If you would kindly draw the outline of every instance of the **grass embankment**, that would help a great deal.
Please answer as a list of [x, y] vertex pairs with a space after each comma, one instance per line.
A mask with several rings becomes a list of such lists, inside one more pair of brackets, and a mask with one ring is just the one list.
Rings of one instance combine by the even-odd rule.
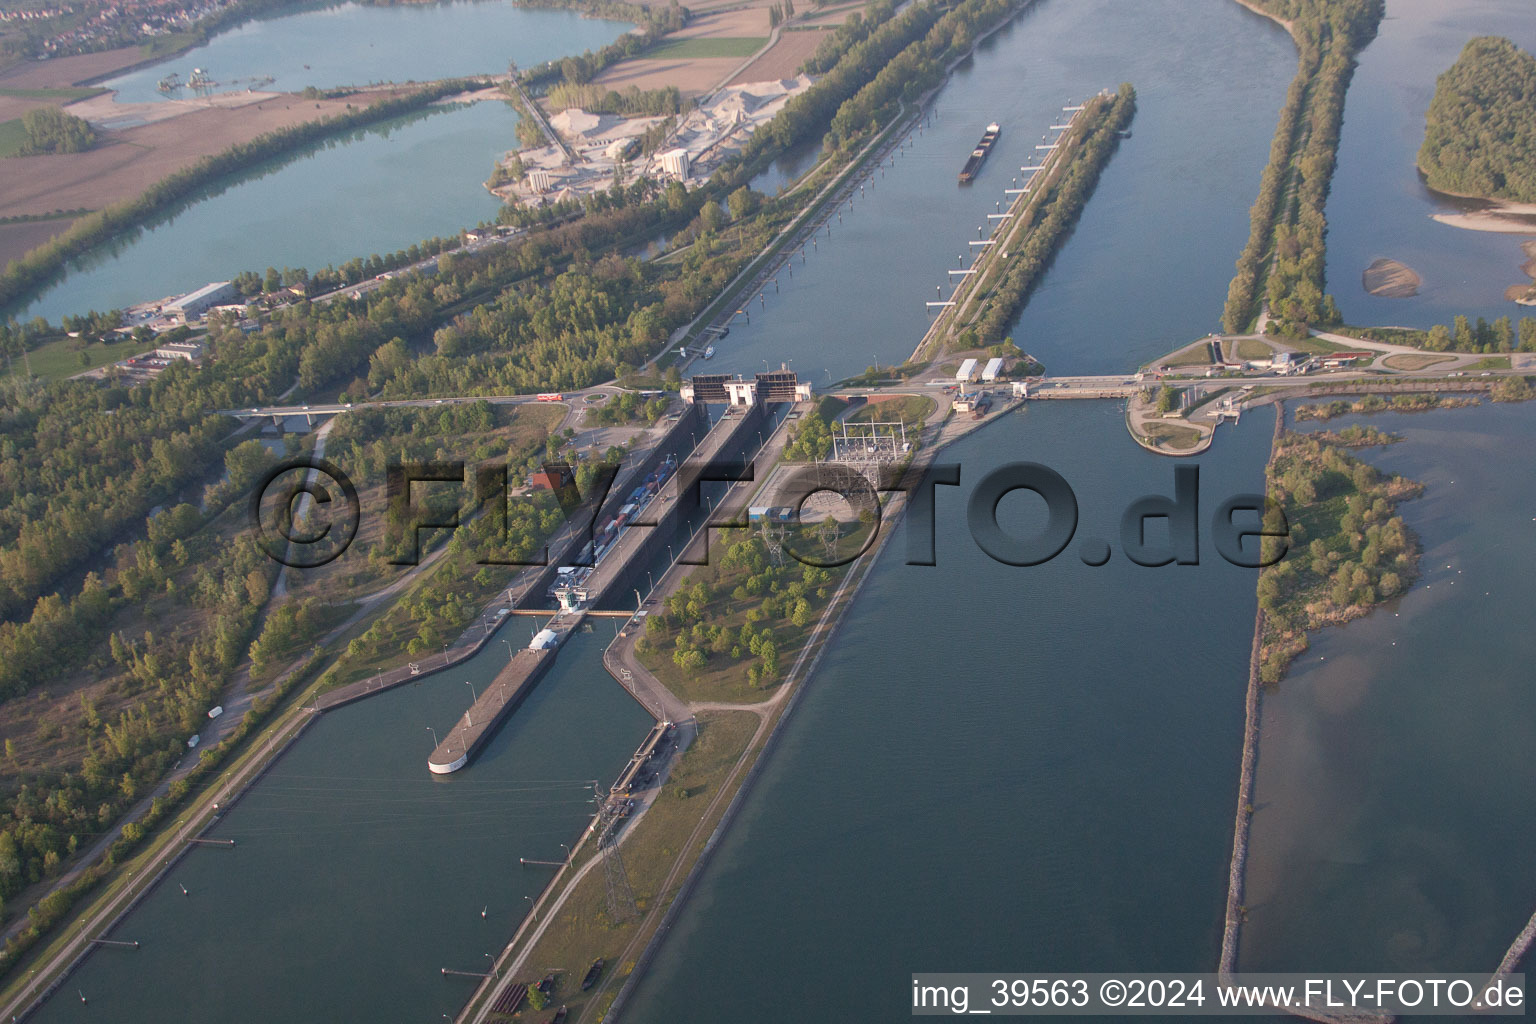
[[[620, 846], [621, 852], [640, 915], [615, 922], [609, 911], [603, 870], [593, 869], [573, 889], [525, 961], [534, 967], [526, 981], [537, 981], [551, 967], [561, 971], [551, 1005], [567, 1005], [573, 1019], [580, 1017], [595, 995], [604, 1013], [636, 964], [617, 960], [646, 925], [646, 911], [672, 901], [729, 800], [716, 800], [759, 726], [759, 716], [748, 712], [714, 712], [698, 716], [699, 735], [671, 770], [666, 786]], [[600, 956], [607, 961], [603, 980], [612, 982], [589, 994], [578, 987], [589, 965]], [[740, 782], [740, 776], [731, 781], [727, 797]], [[492, 1021], [513, 1019], [492, 1015]]]
[[1288, 553], [1282, 560], [1260, 572], [1257, 597], [1264, 616], [1259, 675], [1264, 683], [1278, 682], [1292, 659], [1308, 648], [1307, 631], [1364, 616], [1376, 605], [1404, 593], [1418, 575], [1419, 550], [1416, 537], [1397, 513], [1398, 503], [1419, 496], [1423, 486], [1399, 476], [1387, 476], [1348, 452], [1349, 448], [1386, 443], [1399, 439], [1370, 427], [1351, 426], [1341, 433], [1310, 434], [1287, 432], [1278, 439], [1267, 473], [1267, 494], [1283, 508], [1291, 529]]
[[1453, 361], [1455, 357], [1449, 356], [1439, 356], [1423, 354], [1399, 354], [1390, 355], [1381, 362], [1384, 366], [1393, 369], [1411, 372], [1419, 371], [1435, 365]]
[[1144, 424], [1143, 428], [1146, 437], [1159, 447], [1181, 451], [1191, 450], [1199, 445], [1202, 435], [1197, 429], [1180, 424], [1163, 421], [1149, 421]]
[[1314, 355], [1324, 355], [1344, 351], [1355, 350], [1349, 346], [1308, 335], [1303, 338], [1286, 338], [1286, 343], [1296, 349]]
[[[882, 422], [900, 421], [907, 430], [920, 432], [936, 405], [933, 399], [923, 395], [901, 395], [867, 403], [847, 416], [845, 422], [849, 423]], [[910, 440], [916, 441], [915, 433]]]
[[24, 99], [50, 99], [59, 100], [63, 105], [105, 93], [110, 90], [100, 87], [56, 87], [31, 89], [21, 88], [0, 88], [0, 96]]
[[1168, 358], [1158, 362], [1158, 366], [1165, 366], [1171, 368], [1178, 368], [1190, 366], [1204, 366], [1211, 365], [1210, 345], [1208, 341], [1201, 341], [1177, 352]]
[[1237, 358], [1244, 361], [1258, 361], [1272, 358], [1274, 350], [1264, 341], [1254, 338], [1242, 338], [1230, 343]]

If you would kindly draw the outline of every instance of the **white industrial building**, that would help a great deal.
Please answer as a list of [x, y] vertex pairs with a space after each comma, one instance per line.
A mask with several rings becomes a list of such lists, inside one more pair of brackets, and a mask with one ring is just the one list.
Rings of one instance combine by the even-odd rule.
[[662, 153], [659, 157], [663, 171], [677, 180], [684, 181], [689, 177], [690, 169], [690, 159], [688, 151], [682, 148], [678, 148]]
[[185, 321], [199, 318], [208, 310], [220, 304], [228, 302], [236, 298], [237, 292], [231, 281], [209, 283], [198, 290], [182, 296], [164, 305], [162, 312], [175, 318]]
[[974, 358], [967, 358], [960, 365], [955, 375], [955, 381], [963, 383], [968, 383], [976, 380], [978, 373], [978, 360]]
[[203, 354], [203, 344], [195, 342], [182, 341], [180, 342], [168, 342], [157, 347], [153, 354], [157, 357], [168, 360], [173, 359], [184, 359], [194, 363], [200, 362]]
[[996, 380], [1001, 373], [1004, 361], [1002, 357], [992, 357], [987, 363], [981, 374], [981, 380], [984, 382], [991, 382]]

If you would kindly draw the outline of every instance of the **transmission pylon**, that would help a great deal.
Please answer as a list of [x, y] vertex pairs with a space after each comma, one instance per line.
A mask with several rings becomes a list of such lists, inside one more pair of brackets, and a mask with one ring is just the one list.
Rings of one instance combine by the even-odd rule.
[[603, 866], [607, 887], [608, 909], [611, 921], [616, 924], [638, 914], [636, 900], [623, 863], [618, 843], [618, 826], [621, 819], [620, 803], [598, 789], [596, 793], [598, 798], [599, 816], [597, 831], [599, 853]]

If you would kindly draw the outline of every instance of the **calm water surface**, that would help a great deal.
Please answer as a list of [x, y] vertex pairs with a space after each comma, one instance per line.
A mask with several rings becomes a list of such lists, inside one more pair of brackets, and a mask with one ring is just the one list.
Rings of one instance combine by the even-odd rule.
[[[1346, 100], [1344, 128], [1328, 206], [1328, 285], [1349, 323], [1424, 326], [1451, 322], [1456, 314], [1493, 318], [1529, 314], [1530, 310], [1502, 298], [1508, 285], [1530, 282], [1518, 269], [1525, 259], [1519, 243], [1536, 237], [1465, 230], [1430, 220], [1432, 214], [1455, 211], [1458, 206], [1426, 188], [1414, 163], [1425, 132], [1425, 116], [1438, 75], [1449, 68], [1472, 36], [1505, 35], [1528, 52], [1536, 52], [1536, 11], [1527, 0], [1390, 0], [1378, 37], [1363, 52]], [[1397, 259], [1415, 269], [1424, 281], [1417, 296], [1400, 299], [1373, 297], [1363, 290], [1361, 274], [1370, 263], [1381, 257]]]
[[1529, 681], [1536, 640], [1528, 626], [1536, 585], [1528, 569], [1536, 558], [1536, 461], [1528, 442], [1536, 428], [1536, 406], [1525, 404], [1361, 419], [1406, 437], [1402, 443], [1361, 451], [1373, 465], [1426, 483], [1425, 496], [1401, 506], [1402, 516], [1423, 541], [1422, 577], [1408, 596], [1340, 629], [1323, 631], [1264, 702], [1248, 880], [1250, 922], [1243, 932], [1241, 967], [1251, 970], [1492, 970], [1536, 907], [1536, 880], [1528, 853], [1536, 844], [1536, 693]]
[[[1128, 80], [1139, 90], [1133, 133], [1111, 159], [1075, 231], [1012, 331], [1013, 340], [1056, 372], [1109, 373], [1124, 371], [1216, 326], [1285, 89], [1295, 67], [1295, 47], [1281, 28], [1227, 0], [1201, 0], [1193, 7], [1168, 0], [1042, 0], [982, 45], [975, 59], [958, 69], [932, 106], [935, 117], [836, 217], [765, 294], [744, 304], [752, 323], [737, 318], [709, 370], [748, 373], [784, 361], [819, 384], [908, 358], [928, 323], [925, 302], [951, 293], [951, 270], [969, 266], [978, 229], [1040, 152], [1034, 148], [1067, 103]], [[960, 187], [956, 177], [967, 155], [990, 121], [1002, 124], [1003, 136], [973, 186]]]
[[73, 262], [60, 280], [37, 297], [8, 311], [23, 321], [40, 315], [56, 323], [62, 316], [92, 309], [110, 309], [189, 291], [211, 280], [225, 280], [243, 270], [263, 271], [266, 267], [339, 265], [355, 257], [395, 251], [427, 237], [455, 234], [459, 228], [494, 218], [500, 202], [481, 187], [494, 159], [514, 144], [515, 111], [495, 101], [430, 109], [362, 130], [294, 156], [269, 161], [215, 187], [137, 231]]
[[[1077, 491], [1082, 538], [1117, 539], [1120, 510], [1143, 493], [1171, 493], [1173, 462], [1134, 447], [1117, 403], [1036, 404], [954, 447], [965, 487], [940, 490], [938, 567], [904, 566], [902, 537], [883, 554], [734, 828], [722, 842], [627, 1017], [638, 1022], [778, 1019], [788, 986], [798, 1020], [904, 1020], [911, 970], [1211, 969], [1219, 946], [1255, 576], [1219, 561], [1206, 540], [1200, 567], [1084, 566], [1074, 546], [1045, 567], [1006, 568], [979, 552], [962, 526], [968, 492], [994, 466], [1028, 458], [1057, 468]], [[819, 382], [906, 357], [926, 326], [922, 302], [940, 286], [1064, 102], [1129, 79], [1140, 91], [1139, 116], [1074, 232], [1014, 329], [1014, 339], [1057, 371], [1123, 371], [1215, 325], [1295, 55], [1282, 30], [1224, 0], [1144, 2], [1042, 0], [963, 67], [939, 97], [935, 118], [795, 265], [721, 344], [711, 369], [748, 372], [782, 360]], [[326, 717], [221, 826], [236, 851], [196, 851], [119, 931], [154, 938], [135, 958], [96, 955], [72, 981], [121, 1021], [180, 1017], [194, 1004], [215, 1020], [428, 1019], [454, 1011], [467, 992], [434, 976], [438, 966], [471, 967], [511, 932], [522, 898], [543, 880], [520, 874], [515, 857], [549, 850], [580, 826], [585, 810], [568, 780], [612, 777], [648, 720], [602, 671], [597, 637], [579, 639], [471, 772], [442, 784], [424, 780], [425, 726], [450, 722], [468, 698], [454, 673]], [[1506, 613], [1470, 611], [1450, 634], [1424, 620], [1414, 659], [1387, 660], [1382, 642], [1357, 647], [1362, 631], [1391, 628], [1384, 613], [1318, 639], [1319, 656], [1281, 689], [1267, 718], [1251, 888], [1262, 895], [1243, 952], [1265, 966], [1289, 966], [1314, 952], [1340, 967], [1380, 965], [1379, 947], [1438, 966], [1489, 969], [1536, 896], [1497, 856], [1531, 846], [1513, 811], [1534, 782], [1508, 751], [1530, 749], [1529, 714], [1496, 715], [1505, 698], [1522, 707], [1510, 666], [1530, 663], [1512, 615], [1530, 603], [1514, 576], [1526, 561], [1469, 539], [1484, 508], [1513, 531], [1535, 502], [1514, 451], [1536, 408], [1425, 417], [1411, 443], [1370, 454], [1414, 463], [1431, 494], [1408, 509], [1435, 569], [1401, 608], [1434, 598], [1437, 625], [1475, 578]], [[1203, 509], [1260, 486], [1271, 426], [1266, 412], [1227, 428], [1200, 465]], [[988, 120], [1004, 123], [1003, 142], [970, 190], [954, 185], [960, 162]], [[1363, 667], [1349, 687], [1308, 683], [1348, 650]], [[1002, 520], [1023, 534], [1040, 513], [1019, 493], [1003, 501]], [[1414, 892], [1439, 915], [1388, 910], [1388, 896]], [[1486, 447], [1506, 457], [1502, 474], [1461, 469]], [[47, 1007], [46, 1021], [85, 1019], [72, 995]], [[146, 979], [176, 979], [172, 995]]]
[[[503, 102], [485, 102], [408, 115], [257, 166], [219, 183], [134, 233], [73, 262], [51, 286], [0, 311], [24, 320], [41, 315], [56, 323], [63, 315], [110, 309], [186, 292], [243, 271], [288, 266], [320, 267], [399, 249], [494, 218], [501, 203], [482, 188], [495, 160], [515, 146], [516, 113]], [[364, 6], [352, 3], [253, 21], [221, 34], [199, 50], [108, 83], [124, 100], [160, 97], [154, 84], [172, 68], [202, 66], [219, 76], [280, 75], [273, 87], [293, 90], [377, 80], [422, 80], [466, 73], [504, 71], [509, 59], [524, 65], [604, 46], [627, 29], [626, 23], [582, 18], [572, 12], [528, 9], [488, 0], [484, 2]]]
[[220, 84], [214, 91], [300, 91], [309, 86], [324, 88], [385, 82], [425, 81], [468, 74], [504, 73], [510, 61], [526, 68], [559, 56], [600, 49], [628, 29], [628, 23], [584, 17], [573, 11], [526, 9], [501, 0], [459, 0], [455, 2], [380, 4], [343, 3], [250, 20], [183, 54], [101, 83], [116, 92], [120, 103], [192, 98], [191, 89], [165, 93], [156, 88], [162, 78], [176, 72], [184, 82], [199, 67]]
[[[944, 453], [962, 466], [962, 486], [939, 494], [937, 568], [904, 566], [904, 537], [894, 536], [786, 727], [758, 785], [720, 845], [624, 1019], [638, 1023], [778, 1020], [791, 988], [799, 1022], [906, 1020], [909, 973], [918, 970], [1209, 970], [1218, 952], [1254, 595], [1254, 573], [1221, 563], [1206, 544], [1202, 565], [1145, 569], [1117, 556], [1103, 568], [1088, 568], [1076, 555], [1083, 538], [1117, 538], [1120, 512], [1142, 493], [1171, 493], [1173, 463], [1129, 443], [1118, 403], [1066, 402], [1032, 405]], [[1032, 569], [1000, 565], [979, 551], [962, 526], [969, 492], [988, 471], [1012, 459], [1044, 461], [1068, 478], [1082, 510], [1078, 538], [1056, 561]], [[1272, 420], [1260, 414], [1227, 431], [1216, 451], [1200, 458], [1203, 508], [1260, 487]], [[1001, 519], [1021, 536], [1039, 529], [1041, 510], [1019, 493], [1004, 500]]]
[[[467, 665], [324, 715], [210, 834], [238, 840], [235, 849], [194, 849], [113, 934], [145, 944], [137, 953], [93, 955], [35, 1019], [48, 1022], [205, 1020], [222, 1022], [425, 1021], [456, 1012], [471, 992], [474, 979], [444, 979], [438, 969], [486, 970], [485, 953], [499, 951], [548, 877], [546, 869], [523, 868], [518, 857], [557, 860], [591, 818], [585, 780], [614, 778], [651, 724], [650, 716], [601, 668], [604, 633], [575, 636], [550, 672], [469, 768], [449, 778], [432, 777], [425, 768], [435, 729], [441, 737], [471, 702], [466, 679], [481, 687], [505, 664], [507, 649], [496, 641]], [[528, 642], [518, 620], [501, 631], [513, 645]]]

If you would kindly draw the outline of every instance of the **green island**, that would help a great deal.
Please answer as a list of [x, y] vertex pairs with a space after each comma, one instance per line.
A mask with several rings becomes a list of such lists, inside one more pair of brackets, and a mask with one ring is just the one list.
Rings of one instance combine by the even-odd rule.
[[1470, 40], [1453, 66], [1440, 76], [1426, 116], [1426, 132], [1417, 162], [1430, 188], [1454, 195], [1536, 203], [1536, 58], [1505, 38], [1486, 36]]
[[1384, 0], [1248, 0], [1249, 5], [1283, 22], [1299, 47], [1298, 73], [1290, 84], [1251, 214], [1249, 239], [1238, 259], [1223, 313], [1224, 330], [1231, 334], [1241, 333], [1260, 319], [1262, 305], [1270, 318], [1264, 330], [1290, 338], [1303, 338], [1312, 324], [1339, 324], [1341, 317], [1332, 296], [1325, 293], [1326, 202], [1342, 125], [1344, 98], [1359, 50], [1374, 37], [1384, 11]]
[[1419, 552], [1416, 538], [1397, 512], [1399, 504], [1422, 494], [1422, 485], [1401, 477], [1385, 475], [1347, 450], [1399, 440], [1372, 427], [1351, 426], [1340, 432], [1286, 432], [1276, 440], [1266, 472], [1266, 494], [1283, 510], [1290, 525], [1289, 548], [1284, 558], [1260, 571], [1258, 597], [1263, 619], [1260, 653], [1260, 680], [1265, 683], [1279, 682], [1291, 660], [1308, 648], [1308, 631], [1362, 617], [1378, 604], [1404, 593], [1417, 577]]

